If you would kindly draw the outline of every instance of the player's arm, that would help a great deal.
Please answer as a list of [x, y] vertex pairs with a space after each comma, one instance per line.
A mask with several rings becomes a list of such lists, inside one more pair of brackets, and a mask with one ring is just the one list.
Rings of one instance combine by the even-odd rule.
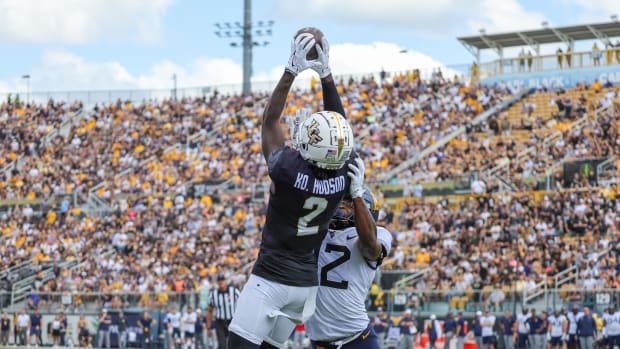
[[350, 188], [350, 193], [353, 200], [355, 220], [355, 225], [358, 235], [358, 244], [360, 251], [366, 260], [371, 261], [376, 261], [381, 259], [382, 253], [382, 248], [377, 238], [377, 231], [376, 224], [369, 209], [364, 201], [363, 196], [365, 191], [364, 182], [365, 167], [363, 161], [358, 157], [354, 160], [355, 164], [349, 164], [349, 170], [348, 175], [351, 179]]
[[306, 56], [310, 49], [316, 44], [312, 34], [301, 34], [294, 39], [291, 48], [291, 56], [283, 74], [276, 87], [264, 111], [263, 118], [263, 124], [261, 129], [262, 149], [264, 157], [268, 160], [270, 154], [275, 150], [285, 145], [285, 136], [280, 124], [280, 118], [285, 106], [287, 97], [293, 82], [297, 74], [306, 69], [312, 67], [311, 63], [307, 61]]
[[516, 321], [516, 318], [513, 324], [513, 328], [512, 330], [515, 336], [516, 335], [518, 334], [518, 321]]
[[373, 218], [362, 197], [353, 198], [355, 217], [355, 224], [359, 239], [359, 247], [362, 254], [367, 261], [376, 261], [381, 258], [382, 248], [377, 238], [377, 232], [376, 225]]
[[289, 72], [285, 71], [277, 85], [264, 111], [263, 120], [263, 124], [261, 129], [262, 147], [263, 156], [268, 160], [269, 155], [275, 150], [285, 145], [285, 136], [280, 124], [280, 117], [284, 108], [287, 96], [290, 89], [295, 78], [295, 76]]
[[326, 38], [324, 36], [321, 45], [317, 44], [316, 48], [320, 65], [313, 67], [313, 68], [319, 75], [321, 79], [321, 83], [323, 94], [323, 102], [325, 110], [337, 112], [346, 118], [346, 115], [336, 86], [329, 65], [329, 44]]
[[209, 330], [209, 333], [211, 330], [211, 326], [213, 319], [213, 313], [214, 309], [215, 301], [214, 293], [210, 292], [212, 293], [209, 296], [208, 308], [207, 309], [206, 318], [207, 326]]
[[568, 333], [568, 321], [566, 320], [564, 320], [562, 324], [562, 326], [563, 334], [567, 335]]

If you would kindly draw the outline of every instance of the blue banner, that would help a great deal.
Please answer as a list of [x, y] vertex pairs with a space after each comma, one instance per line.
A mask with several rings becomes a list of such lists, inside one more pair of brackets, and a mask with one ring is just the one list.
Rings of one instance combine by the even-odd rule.
[[532, 73], [509, 74], [496, 76], [482, 80], [481, 83], [491, 85], [498, 83], [505, 83], [509, 86], [517, 88], [524, 86], [528, 88], [534, 88], [539, 89], [544, 86], [549, 87], [557, 87], [572, 88], [578, 83], [586, 83], [589, 85], [597, 79], [604, 84], [609, 81], [613, 84], [620, 84], [620, 65], [606, 66], [565, 70], [555, 70], [546, 72]]

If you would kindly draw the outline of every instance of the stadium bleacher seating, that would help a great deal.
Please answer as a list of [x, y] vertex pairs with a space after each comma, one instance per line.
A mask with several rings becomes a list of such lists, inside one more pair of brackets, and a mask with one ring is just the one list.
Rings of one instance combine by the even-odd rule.
[[[134, 293], [136, 297], [97, 298], [97, 305], [126, 304], [165, 306], [179, 276], [186, 291], [211, 287], [211, 276], [223, 271], [239, 283], [257, 252], [257, 235], [264, 221], [265, 200], [248, 189], [266, 182], [266, 171], [257, 136], [266, 94], [247, 96], [223, 96], [137, 104], [120, 102], [84, 111], [78, 103], [62, 109], [58, 106], [2, 106], [4, 120], [18, 120], [18, 113], [45, 114], [39, 110], [58, 110], [54, 115], [73, 113], [71, 117], [35, 118], [35, 123], [17, 123], [12, 136], [3, 137], [0, 157], [9, 169], [3, 173], [0, 194], [7, 199], [0, 221], [2, 232], [2, 267], [12, 268], [33, 281], [20, 292], [21, 299], [29, 292], [79, 292]], [[615, 215], [595, 208], [615, 205], [615, 193], [590, 182], [591, 192], [561, 191], [550, 194], [552, 206], [563, 203], [558, 213], [567, 212], [567, 222], [540, 215], [549, 203], [538, 194], [502, 194], [455, 203], [417, 202], [384, 209], [382, 222], [397, 235], [398, 246], [391, 254], [392, 269], [430, 270], [403, 287], [422, 305], [442, 301], [454, 309], [473, 309], [491, 298], [501, 308], [499, 288], [505, 300], [510, 292], [536, 289], [543, 279], [572, 268], [576, 254], [550, 259], [565, 246], [578, 246], [585, 256], [593, 252], [587, 241], [605, 241], [608, 249], [617, 236]], [[560, 160], [617, 155], [617, 147], [608, 136], [616, 134], [618, 97], [613, 88], [595, 92], [582, 86], [568, 91], [539, 91], [485, 121], [398, 176], [396, 182], [412, 185], [428, 182], [444, 182], [460, 176], [468, 180], [529, 147], [539, 150], [544, 139], [559, 131], [562, 136], [555, 141], [572, 145], [577, 151], [557, 150], [558, 143], [523, 163], [511, 161], [508, 170], [526, 177], [538, 177]], [[339, 82], [338, 87], [357, 135], [358, 149], [368, 164], [369, 180], [379, 185], [377, 174], [391, 169], [514, 93], [502, 85], [471, 87], [457, 81], [421, 81], [411, 73], [394, 76], [382, 86], [372, 78]], [[287, 115], [319, 109], [320, 91], [295, 91], [290, 97]], [[40, 139], [51, 133], [44, 144], [29, 148], [25, 138], [15, 148], [12, 137], [23, 135], [22, 127], [41, 130]], [[571, 211], [580, 206], [583, 199], [590, 229], [583, 235], [575, 233], [574, 220], [581, 219]], [[77, 297], [47, 297], [47, 301], [78, 309], [90, 301]], [[89, 210], [88, 200], [95, 196], [111, 214], [104, 216]], [[593, 257], [597, 266], [616, 263], [611, 254]], [[577, 101], [571, 113], [562, 113], [557, 102], [568, 103], [567, 98]], [[576, 135], [570, 128], [570, 122], [585, 116], [587, 120]], [[519, 167], [533, 160], [539, 168], [527, 175]], [[509, 178], [520, 191], [533, 188], [521, 185], [520, 178]], [[8, 290], [14, 290], [12, 277], [2, 274]], [[66, 132], [53, 131], [73, 117]], [[498, 191], [490, 177], [485, 192]], [[605, 113], [594, 119], [594, 111], [605, 106]], [[197, 192], [196, 185], [204, 184], [209, 190]], [[516, 218], [509, 212], [523, 212], [525, 217]], [[515, 227], [525, 223], [535, 231]], [[478, 260], [464, 257], [464, 251]], [[456, 277], [462, 269], [466, 277]], [[578, 151], [585, 144], [588, 151]]]

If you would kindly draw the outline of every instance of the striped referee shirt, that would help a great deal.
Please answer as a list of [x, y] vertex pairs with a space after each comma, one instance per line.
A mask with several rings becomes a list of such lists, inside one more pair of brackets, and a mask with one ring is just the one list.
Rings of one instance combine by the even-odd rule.
[[228, 286], [226, 290], [222, 292], [219, 288], [212, 291], [209, 297], [209, 306], [213, 307], [214, 316], [216, 320], [226, 320], [228, 321], [232, 319], [240, 293], [240, 292], [236, 287], [232, 286]]

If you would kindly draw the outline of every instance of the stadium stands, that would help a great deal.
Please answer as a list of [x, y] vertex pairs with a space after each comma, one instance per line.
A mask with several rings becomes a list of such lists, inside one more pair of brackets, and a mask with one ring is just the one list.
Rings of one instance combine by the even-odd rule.
[[[212, 276], [222, 271], [240, 283], [256, 251], [265, 208], [264, 201], [252, 194], [251, 185], [260, 185], [268, 178], [257, 137], [265, 94], [247, 96], [227, 96], [134, 104], [124, 101], [80, 112], [64, 133], [58, 130], [67, 118], [39, 118], [27, 127], [40, 129], [39, 138], [54, 135], [30, 151], [3, 138], [3, 155], [6, 164], [21, 163], [4, 174], [0, 192], [8, 199], [0, 225], [3, 230], [3, 266], [20, 267], [30, 284], [19, 284], [18, 300], [30, 292], [96, 292], [120, 295], [95, 297], [98, 306], [142, 305], [163, 306], [169, 302], [167, 292], [207, 289]], [[397, 234], [398, 245], [391, 257], [393, 269], [424, 271], [403, 288], [420, 306], [446, 300], [452, 309], [475, 309], [488, 300], [493, 287], [502, 289], [505, 302], [514, 289], [521, 299], [534, 295], [543, 281], [565, 272], [570, 276], [560, 287], [583, 280], [573, 268], [579, 258], [601, 252], [587, 241], [615, 241], [617, 227], [614, 212], [599, 212], [601, 207], [615, 207], [615, 195], [594, 188], [591, 192], [563, 191], [548, 194], [550, 200], [533, 193], [495, 194], [458, 202], [436, 201], [410, 203], [385, 210], [386, 225]], [[565, 91], [540, 91], [482, 123], [398, 176], [398, 181], [413, 185], [479, 176], [487, 181], [483, 194], [501, 189], [492, 176], [482, 176], [507, 157], [512, 189], [529, 190], [522, 178], [539, 178], [560, 161], [616, 155], [617, 93], [607, 87], [598, 92], [582, 87]], [[355, 129], [360, 150], [369, 165], [369, 179], [378, 183], [377, 175], [396, 166], [513, 94], [505, 85], [472, 87], [436, 76], [432, 81], [421, 81], [413, 73], [394, 76], [381, 86], [372, 78], [341, 82], [338, 86]], [[296, 91], [290, 97], [287, 115], [316, 110], [322, 97], [318, 91]], [[94, 301], [79, 296], [57, 297], [43, 299], [48, 303], [77, 309]], [[104, 216], [88, 211], [87, 201], [94, 196], [113, 214]], [[610, 256], [595, 254], [595, 266], [616, 263]], [[513, 161], [514, 155], [532, 148], [537, 150], [523, 162]], [[578, 220], [587, 217], [590, 228], [580, 236]], [[6, 120], [15, 119], [15, 108], [4, 106]], [[504, 308], [499, 289], [490, 302]], [[545, 139], [559, 132], [549, 148], [542, 147]], [[573, 187], [596, 187], [598, 183], [574, 182]], [[570, 112], [566, 112], [569, 98], [576, 101]], [[79, 104], [61, 110], [79, 112]], [[578, 130], [570, 124], [583, 118]], [[556, 218], [555, 213], [566, 215], [566, 221]], [[15, 291], [13, 280], [5, 289]], [[23, 183], [41, 183], [32, 187]]]

